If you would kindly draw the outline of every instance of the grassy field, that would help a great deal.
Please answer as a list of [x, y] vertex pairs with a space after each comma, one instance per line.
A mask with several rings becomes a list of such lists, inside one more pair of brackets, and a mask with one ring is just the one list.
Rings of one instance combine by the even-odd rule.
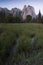
[[[18, 36], [19, 39], [19, 43], [17, 49], [18, 50], [16, 55], [14, 58], [13, 56], [11, 60], [14, 65], [28, 65], [26, 64], [31, 65], [43, 65], [43, 24], [32, 24], [24, 23], [26, 24], [22, 23], [24, 24], [0, 24], [0, 65], [5, 65], [6, 60], [7, 62], [6, 57], [8, 60], [9, 54], [8, 55], [9, 51], [13, 46], [14, 44], [15, 46], [15, 41], [17, 37], [18, 34], [19, 38]], [[31, 34], [34, 33], [35, 34], [35, 38], [36, 38], [34, 45], [35, 44], [34, 48], [33, 45], [31, 41]], [[8, 64], [7, 63], [7, 65], [8, 65]], [[9, 63], [9, 65], [10, 65], [10, 64]]]

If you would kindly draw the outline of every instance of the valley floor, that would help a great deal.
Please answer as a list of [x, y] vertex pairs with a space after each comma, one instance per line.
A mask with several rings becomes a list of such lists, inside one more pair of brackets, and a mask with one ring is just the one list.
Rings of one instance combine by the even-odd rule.
[[34, 23], [35, 24], [31, 23], [33, 24], [29, 23], [31, 24], [25, 23], [20, 24], [22, 23], [18, 24], [0, 24], [0, 65], [43, 65], [43, 24], [36, 24]]

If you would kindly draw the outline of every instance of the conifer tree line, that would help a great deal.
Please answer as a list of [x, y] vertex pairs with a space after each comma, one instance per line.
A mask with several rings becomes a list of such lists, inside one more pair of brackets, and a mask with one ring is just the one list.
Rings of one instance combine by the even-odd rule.
[[37, 18], [32, 18], [32, 16], [28, 15], [24, 21], [21, 15], [20, 17], [19, 15], [17, 16], [18, 15], [14, 16], [11, 14], [6, 15], [4, 11], [1, 11], [0, 14], [0, 23], [43, 23], [43, 15], [42, 17], [40, 10], [37, 16], [35, 17]]

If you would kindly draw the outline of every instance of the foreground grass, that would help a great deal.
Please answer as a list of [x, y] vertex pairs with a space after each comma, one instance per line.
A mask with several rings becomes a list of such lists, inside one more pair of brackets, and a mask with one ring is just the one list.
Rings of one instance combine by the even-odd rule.
[[[9, 52], [10, 50], [11, 52], [11, 47], [12, 49], [13, 45], [15, 45], [15, 41], [17, 37], [16, 36], [18, 33], [19, 37], [19, 44], [17, 48], [18, 52], [17, 50], [17, 53], [15, 57], [13, 55], [12, 59], [10, 59], [14, 65], [28, 65], [26, 64], [31, 65], [32, 64], [33, 65], [37, 65], [35, 64], [39, 65], [43, 65], [43, 24], [26, 24], [22, 23], [24, 24], [0, 24], [0, 65], [6, 65], [7, 64], [8, 65], [7, 59], [8, 61], [9, 57], [8, 59], [9, 55], [10, 57]], [[35, 33], [36, 41], [35, 40], [35, 45], [36, 46], [32, 47], [33, 46], [31, 42], [31, 34], [34, 33]], [[8, 64], [10, 65], [12, 64]]]

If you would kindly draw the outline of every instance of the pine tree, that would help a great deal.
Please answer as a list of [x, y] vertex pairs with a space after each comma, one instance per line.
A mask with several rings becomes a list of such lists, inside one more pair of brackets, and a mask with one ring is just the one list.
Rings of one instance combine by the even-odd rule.
[[39, 9], [38, 19], [38, 23], [41, 23], [41, 13]]

